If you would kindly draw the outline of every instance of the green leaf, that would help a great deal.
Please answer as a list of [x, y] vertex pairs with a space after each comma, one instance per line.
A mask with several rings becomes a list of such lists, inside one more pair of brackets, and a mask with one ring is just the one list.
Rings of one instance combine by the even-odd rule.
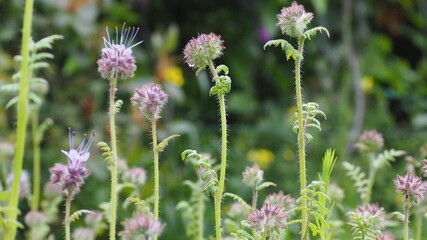
[[226, 193], [225, 192], [224, 197], [229, 197], [240, 203], [245, 206], [248, 210], [252, 210], [252, 207], [245, 201], [239, 196], [235, 194], [231, 193]]
[[307, 30], [303, 33], [302, 37], [305, 39], [311, 40], [311, 38], [315, 36], [318, 32], [322, 32], [322, 31], [326, 33], [329, 38], [330, 36], [329, 31], [325, 28], [321, 26], [317, 27]]
[[172, 135], [161, 141], [158, 145], [156, 150], [159, 152], [163, 152], [164, 150], [168, 145], [170, 140], [173, 140], [171, 139], [181, 136], [177, 134], [173, 134], [175, 135]]
[[277, 186], [275, 183], [271, 182], [265, 182], [261, 184], [262, 185], [257, 186], [256, 190], [259, 191], [272, 186]]
[[0, 87], [0, 91], [2, 92], [13, 93], [17, 93], [19, 90], [19, 83], [8, 83], [10, 84], [5, 84], [1, 86]]
[[216, 67], [217, 74], [218, 74], [220, 75], [222, 71], [224, 74], [224, 75], [228, 75], [229, 71], [228, 67], [225, 65], [220, 65]]
[[100, 142], [97, 144], [99, 148], [100, 146], [102, 153], [103, 151], [102, 155], [107, 163], [110, 165], [112, 164], [112, 160], [113, 160], [111, 149], [107, 143], [103, 142]]
[[283, 39], [278, 39], [274, 40], [271, 40], [264, 44], [264, 51], [266, 47], [272, 46], [276, 47], [280, 45], [283, 51], [285, 51], [286, 55], [286, 59], [288, 60], [292, 57], [295, 60], [302, 57], [302, 55], [287, 41]]
[[70, 217], [70, 222], [73, 222], [79, 219], [81, 215], [82, 216], [84, 214], [94, 213], [92, 211], [84, 209], [80, 209], [82, 210], [79, 210], [73, 213]]
[[17, 104], [19, 98], [18, 97], [17, 95], [16, 97], [14, 97], [8, 101], [6, 105], [6, 109], [7, 109], [16, 104]]

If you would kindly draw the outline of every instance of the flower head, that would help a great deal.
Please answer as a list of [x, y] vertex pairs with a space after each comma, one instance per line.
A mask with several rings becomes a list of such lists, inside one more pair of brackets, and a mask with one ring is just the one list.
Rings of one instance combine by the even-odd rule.
[[89, 176], [90, 172], [86, 166], [86, 162], [89, 158], [90, 154], [89, 149], [93, 141], [94, 135], [95, 137], [95, 132], [92, 132], [91, 136], [86, 143], [86, 133], [83, 140], [77, 149], [74, 148], [74, 140], [75, 132], [69, 128], [69, 137], [70, 151], [66, 151], [62, 150], [61, 152], [67, 156], [68, 163], [67, 165], [56, 163], [53, 167], [49, 169], [51, 173], [50, 179], [52, 183], [57, 183], [66, 194], [73, 196], [80, 192], [80, 188], [86, 178]]
[[[29, 171], [23, 170], [20, 177], [19, 192], [19, 198], [24, 198], [30, 194], [31, 189], [29, 179], [30, 181], [30, 176], [28, 172]], [[11, 187], [13, 183], [14, 176], [13, 173], [10, 173], [7, 178], [6, 181], [7, 185]]]
[[408, 172], [406, 176], [403, 177], [398, 175], [394, 182], [396, 186], [395, 190], [400, 193], [403, 194], [405, 202], [409, 201], [414, 203], [417, 204], [422, 200], [424, 199], [424, 194], [427, 190], [427, 188], [422, 181], [421, 178], [414, 176], [412, 172]]
[[196, 38], [192, 38], [186, 45], [183, 51], [184, 55], [184, 61], [191, 67], [196, 69], [196, 75], [200, 71], [204, 69], [209, 63], [211, 61], [221, 56], [224, 48], [223, 41], [220, 36], [213, 33], [208, 34], [201, 34]]
[[228, 215], [229, 216], [234, 219], [241, 220], [246, 219], [248, 216], [248, 210], [242, 203], [238, 202], [234, 202], [230, 207], [227, 213]]
[[355, 146], [363, 153], [368, 153], [375, 152], [381, 150], [384, 146], [384, 140], [382, 134], [378, 132], [375, 130], [372, 130], [368, 131], [364, 131], [360, 137], [358, 142]]
[[245, 171], [242, 173], [243, 177], [243, 183], [250, 187], [255, 187], [259, 185], [263, 180], [263, 172], [256, 163], [254, 163], [253, 167], [246, 167]]
[[152, 121], [156, 121], [160, 117], [160, 113], [162, 109], [166, 103], [168, 99], [168, 95], [163, 91], [160, 85], [156, 84], [149, 84], [144, 86], [141, 88], [136, 88], [133, 96], [131, 100], [133, 104], [138, 106], [143, 116], [145, 116], [148, 120]]
[[262, 210], [255, 209], [249, 214], [248, 221], [251, 228], [257, 230], [255, 231], [262, 232], [267, 231], [270, 233], [278, 231], [281, 229], [287, 229], [287, 224], [286, 219], [288, 215], [283, 207], [277, 205], [275, 206], [265, 203], [261, 209]]
[[107, 27], [106, 29], [107, 37], [103, 37], [104, 41], [104, 47], [102, 50], [101, 58], [97, 61], [98, 65], [98, 70], [101, 74], [103, 78], [110, 79], [116, 78], [123, 79], [133, 77], [136, 69], [136, 61], [133, 55], [132, 48], [142, 43], [142, 41], [132, 44], [140, 28], [125, 28], [124, 24], [120, 33], [120, 35], [116, 26], [116, 35], [115, 39], [111, 39], [109, 32]]
[[145, 184], [146, 180], [146, 172], [143, 168], [135, 167], [134, 168], [130, 168], [124, 171], [122, 176], [122, 180], [125, 182], [131, 183], [140, 186]]
[[313, 14], [309, 12], [305, 12], [304, 6], [297, 3], [293, 2], [291, 6], [286, 8], [282, 8], [280, 13], [277, 15], [278, 23], [275, 25], [279, 26], [283, 34], [285, 34], [291, 37], [298, 37], [302, 35], [310, 22], [313, 18]]
[[426, 177], [427, 177], [427, 159], [424, 159], [423, 161], [422, 159], [423, 165], [422, 169], [424, 172], [423, 176]]
[[103, 213], [99, 211], [91, 211], [90, 213], [86, 214], [85, 219], [85, 223], [89, 226], [94, 229], [100, 224], [103, 218]]
[[123, 226], [124, 226], [124, 230], [119, 233], [123, 240], [151, 240], [156, 237], [160, 235], [162, 231], [164, 226], [159, 221], [155, 219], [152, 213], [136, 213], [133, 217], [122, 222]]
[[267, 196], [264, 203], [265, 204], [267, 203], [273, 206], [280, 206], [288, 210], [292, 209], [296, 207], [294, 198], [292, 198], [290, 194], [284, 195], [283, 191], [278, 191], [280, 192], [274, 193], [272, 194]]
[[373, 204], [368, 204], [362, 205], [357, 207], [355, 211], [351, 211], [347, 213], [350, 219], [349, 225], [352, 226], [353, 235], [357, 235], [359, 231], [370, 232], [375, 233], [376, 239], [380, 239], [381, 235], [381, 231], [385, 228], [386, 224], [386, 214], [383, 208], [379, 207], [377, 203]]
[[86, 240], [95, 240], [95, 232], [90, 228], [76, 228], [73, 232], [73, 239]]
[[37, 211], [29, 211], [25, 216], [25, 223], [29, 226], [39, 226], [44, 224], [48, 222], [48, 218], [46, 217], [44, 213]]

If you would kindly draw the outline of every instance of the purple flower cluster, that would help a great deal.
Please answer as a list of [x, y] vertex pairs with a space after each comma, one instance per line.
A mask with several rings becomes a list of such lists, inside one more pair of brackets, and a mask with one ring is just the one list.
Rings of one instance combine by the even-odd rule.
[[209, 63], [211, 61], [221, 56], [224, 48], [223, 41], [220, 36], [213, 33], [208, 34], [201, 34], [196, 38], [192, 38], [186, 45], [183, 51], [184, 55], [184, 60], [191, 68], [195, 68], [197, 70], [196, 74], [197, 73], [206, 67]]
[[35, 211], [31, 211], [26, 214], [24, 219], [27, 226], [39, 226], [44, 224], [48, 222], [48, 218], [46, 216], [43, 212]]
[[421, 178], [414, 176], [412, 172], [408, 172], [406, 176], [403, 177], [398, 175], [394, 182], [396, 186], [395, 190], [400, 193], [404, 195], [404, 201], [406, 202], [410, 201], [412, 203], [417, 204], [421, 203], [419, 202], [424, 199], [424, 194], [427, 190], [427, 186], [424, 185]]
[[141, 186], [145, 184], [146, 180], [146, 172], [143, 168], [137, 167], [133, 167], [135, 168], [130, 168], [125, 170], [122, 175], [122, 180], [125, 182], [131, 183], [136, 185]]
[[280, 206], [276, 205], [274, 206], [267, 203], [260, 209], [262, 210], [255, 209], [249, 214], [248, 221], [251, 228], [261, 233], [267, 231], [270, 233], [278, 231], [281, 229], [287, 229], [287, 224], [286, 219], [288, 216], [284, 208]]
[[304, 6], [297, 3], [293, 2], [291, 6], [286, 8], [282, 8], [280, 13], [277, 16], [278, 22], [276, 25], [280, 27], [283, 34], [285, 34], [291, 37], [298, 37], [302, 35], [307, 27], [307, 24], [309, 24], [313, 18], [313, 14], [309, 12], [305, 12]]
[[259, 185], [263, 180], [263, 172], [256, 163], [254, 163], [253, 167], [246, 167], [245, 171], [242, 173], [243, 177], [243, 183], [250, 187], [255, 187]]
[[90, 172], [86, 166], [86, 162], [89, 158], [90, 154], [89, 149], [93, 141], [94, 135], [95, 137], [95, 132], [92, 133], [88, 141], [86, 143], [86, 133], [83, 140], [77, 149], [74, 148], [74, 142], [75, 132], [69, 128], [69, 137], [70, 151], [62, 151], [67, 157], [68, 163], [67, 165], [56, 163], [50, 170], [51, 174], [50, 178], [51, 182], [59, 185], [66, 195], [73, 197], [80, 192], [80, 188], [86, 178], [89, 176]]
[[267, 196], [264, 203], [267, 204], [267, 203], [273, 206], [280, 206], [288, 210], [292, 209], [296, 207], [295, 200], [296, 199], [292, 198], [290, 194], [284, 195], [283, 191], [278, 191], [280, 192], [274, 193], [272, 194]]
[[124, 230], [119, 233], [123, 240], [151, 240], [160, 235], [164, 227], [159, 220], [155, 219], [152, 213], [136, 213], [133, 217], [122, 222], [123, 226], [124, 226]]
[[368, 131], [364, 131], [360, 137], [358, 142], [355, 146], [363, 153], [367, 153], [380, 151], [384, 146], [384, 140], [382, 134], [378, 132], [375, 130], [370, 130]]
[[133, 55], [132, 48], [142, 43], [142, 41], [132, 44], [138, 32], [139, 28], [127, 28], [123, 25], [120, 35], [116, 27], [116, 39], [111, 39], [107, 28], [106, 30], [107, 34], [107, 38], [104, 37], [104, 46], [105, 46], [102, 50], [101, 58], [97, 61], [98, 65], [98, 70], [101, 74], [103, 78], [108, 79], [113, 79], [115, 78], [124, 79], [133, 77], [136, 69], [136, 61]]
[[160, 116], [161, 109], [163, 108], [166, 103], [168, 99], [168, 95], [163, 91], [160, 85], [156, 84], [149, 84], [144, 86], [141, 88], [136, 88], [133, 96], [131, 99], [134, 105], [139, 106], [140, 111], [144, 117], [145, 117], [150, 121], [157, 121]]

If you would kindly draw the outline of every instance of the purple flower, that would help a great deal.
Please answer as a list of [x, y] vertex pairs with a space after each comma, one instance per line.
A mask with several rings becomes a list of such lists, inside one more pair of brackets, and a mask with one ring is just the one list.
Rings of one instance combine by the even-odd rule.
[[313, 14], [309, 12], [305, 12], [304, 6], [297, 3], [293, 2], [291, 6], [286, 8], [282, 8], [280, 13], [277, 16], [278, 22], [276, 25], [280, 27], [283, 34], [285, 34], [291, 37], [298, 37], [302, 35], [307, 27], [307, 24], [309, 24], [313, 18]]
[[122, 222], [123, 226], [124, 226], [124, 230], [119, 233], [123, 240], [151, 240], [156, 237], [160, 235], [164, 227], [159, 220], [155, 219], [152, 213], [135, 213], [133, 217]]
[[369, 131], [364, 131], [360, 137], [358, 142], [355, 146], [363, 153], [367, 153], [379, 151], [384, 147], [384, 140], [382, 134], [378, 132], [375, 130], [371, 130]]
[[143, 116], [145, 116], [148, 120], [152, 121], [156, 121], [160, 116], [161, 109], [163, 108], [166, 103], [168, 99], [168, 95], [163, 91], [160, 85], [156, 84], [149, 84], [144, 86], [141, 88], [136, 88], [133, 96], [131, 100], [133, 104], [138, 106]]
[[44, 224], [48, 222], [48, 218], [46, 217], [44, 213], [37, 211], [29, 211], [25, 216], [25, 223], [29, 226], [39, 226]]
[[95, 240], [95, 233], [92, 229], [88, 228], [76, 228], [73, 232], [73, 239], [84, 240]]
[[245, 171], [242, 173], [243, 177], [243, 183], [250, 187], [255, 187], [259, 185], [263, 180], [263, 172], [256, 163], [254, 163], [253, 167], [246, 167]]
[[422, 181], [421, 178], [414, 176], [412, 172], [408, 172], [406, 176], [403, 177], [398, 175], [394, 182], [396, 186], [395, 190], [400, 193], [403, 194], [405, 202], [409, 201], [414, 203], [417, 204], [422, 200], [424, 199], [424, 194], [427, 190], [427, 188]]
[[91, 213], [86, 214], [85, 219], [85, 223], [92, 228], [94, 228], [95, 229], [101, 222], [103, 218], [103, 214], [102, 212], [93, 210], [93, 211], [89, 212]]
[[274, 193], [266, 197], [264, 204], [268, 204], [267, 203], [273, 206], [280, 206], [288, 210], [292, 209], [296, 207], [294, 198], [292, 198], [290, 194], [284, 195], [283, 191], [279, 191], [278, 193]]
[[[22, 199], [30, 194], [31, 189], [29, 179], [30, 177], [28, 171], [24, 170], [23, 170], [20, 177], [19, 192], [19, 198]], [[10, 173], [7, 178], [6, 181], [8, 186], [12, 187], [14, 177], [13, 173]]]
[[143, 168], [135, 167], [134, 168], [130, 168], [124, 171], [122, 176], [122, 180], [125, 182], [128, 182], [140, 186], [145, 184], [146, 180], [146, 172]]
[[86, 178], [89, 176], [90, 172], [86, 166], [86, 162], [89, 158], [90, 154], [89, 149], [93, 141], [94, 135], [95, 137], [95, 132], [92, 132], [92, 135], [86, 143], [86, 133], [83, 140], [77, 149], [74, 148], [74, 140], [75, 132], [69, 128], [69, 137], [70, 151], [66, 151], [62, 150], [61, 152], [67, 156], [68, 163], [67, 165], [56, 163], [53, 167], [49, 169], [51, 173], [50, 179], [52, 183], [58, 184], [64, 192], [64, 193], [73, 196], [80, 192], [80, 188]]
[[221, 56], [224, 48], [223, 41], [220, 36], [213, 33], [208, 34], [199, 34], [197, 38], [192, 38], [186, 45], [183, 51], [184, 55], [184, 61], [192, 68], [196, 68], [196, 74], [205, 68], [209, 63], [211, 61]]
[[422, 171], [424, 171], [424, 172], [423, 176], [426, 177], [427, 177], [427, 159], [423, 159], [425, 160], [422, 160], [423, 164]]
[[242, 203], [238, 202], [234, 202], [230, 207], [227, 213], [228, 215], [229, 216], [234, 219], [239, 220], [239, 221], [247, 218], [248, 216], [248, 210]]
[[384, 231], [381, 236], [379, 240], [395, 240], [395, 236], [391, 233], [387, 231]]
[[103, 78], [108, 79], [124, 79], [133, 77], [136, 69], [136, 61], [133, 55], [132, 48], [142, 43], [142, 41], [132, 44], [140, 28], [125, 28], [125, 25], [123, 25], [120, 35], [116, 27], [116, 39], [111, 39], [109, 34], [108, 27], [106, 30], [107, 38], [104, 37], [104, 47], [102, 50], [101, 58], [97, 61], [98, 65], [98, 70], [101, 74]]
[[260, 233], [267, 231], [270, 233], [279, 231], [281, 229], [286, 229], [287, 227], [286, 219], [288, 216], [284, 208], [277, 205], [273, 206], [267, 203], [263, 205], [262, 210], [255, 209], [249, 214], [248, 221], [252, 229], [254, 229]]

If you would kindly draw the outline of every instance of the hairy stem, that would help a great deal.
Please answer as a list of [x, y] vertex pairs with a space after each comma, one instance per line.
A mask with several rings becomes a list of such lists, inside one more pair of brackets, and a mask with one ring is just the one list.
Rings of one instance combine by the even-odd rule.
[[71, 240], [70, 229], [70, 212], [72, 197], [69, 195], [67, 195], [66, 202], [65, 218], [64, 222], [65, 226], [65, 240]]
[[302, 37], [299, 37], [298, 42], [298, 52], [300, 53], [300, 57], [297, 58], [295, 62], [295, 76], [296, 94], [297, 106], [298, 128], [298, 134], [299, 162], [300, 170], [299, 168], [300, 182], [300, 191], [303, 198], [301, 202], [302, 206], [302, 220], [303, 218], [302, 227], [302, 233], [306, 232], [306, 228], [308, 227], [307, 218], [307, 207], [306, 192], [302, 190], [306, 189], [306, 175], [305, 142], [305, 130], [303, 124], [302, 104], [303, 100], [302, 99], [301, 74], [300, 75], [301, 70], [302, 56], [303, 52], [304, 40]]
[[117, 196], [116, 186], [117, 184], [117, 153], [115, 121], [115, 110], [116, 112], [115, 103], [115, 96], [117, 79], [111, 79], [110, 82], [109, 110], [110, 131], [111, 143], [111, 151], [112, 155], [111, 164], [111, 185], [110, 208], [111, 206], [110, 213], [110, 240], [115, 240], [116, 230]]
[[32, 0], [26, 0], [25, 5], [22, 40], [21, 53], [22, 59], [20, 69], [21, 76], [19, 86], [19, 96], [17, 110], [17, 120], [16, 143], [15, 147], [16, 151], [13, 168], [13, 177], [14, 175], [9, 201], [9, 209], [14, 210], [9, 212], [8, 218], [9, 222], [14, 224], [8, 224], [8, 230], [6, 234], [6, 240], [15, 240], [16, 232], [17, 225], [13, 223], [17, 221], [18, 209], [20, 180], [22, 169], [25, 146], [25, 139], [26, 137], [28, 100], [29, 85], [28, 80], [30, 72], [29, 69], [29, 49], [34, 1]]
[[302, 237], [302, 239], [307, 240], [308, 240], [309, 230], [308, 232], [309, 228], [308, 226], [310, 221], [311, 213], [313, 209], [314, 196], [312, 194], [310, 202], [310, 206], [307, 213], [307, 220], [306, 218], [307, 224], [306, 222], [307, 226], [305, 229], [305, 232], [303, 232]]
[[420, 206], [418, 205], [416, 216], [416, 233], [415, 240], [421, 240], [423, 227], [423, 215], [424, 215], [422, 210]]
[[[226, 114], [225, 101], [225, 97], [223, 93], [219, 93], [218, 98], [220, 106], [221, 128], [221, 136], [222, 134], [221, 143], [221, 161], [220, 172], [219, 187], [214, 199], [215, 203], [215, 224], [216, 240], [222, 240], [221, 233], [221, 203], [223, 195], [224, 190], [226, 170], [227, 160], [227, 125]], [[213, 61], [209, 61], [209, 67], [213, 76], [218, 77], [217, 72], [212, 62]]]
[[268, 231], [269, 230], [265, 229], [262, 236], [262, 240], [267, 240], [267, 237]]
[[404, 240], [409, 240], [409, 214], [410, 204], [411, 204], [409, 199], [407, 199], [404, 203]]
[[156, 219], [158, 219], [159, 211], [159, 159], [157, 145], [158, 145], [157, 141], [156, 122], [152, 120], [151, 124], [152, 130], [153, 149], [154, 159], [154, 215]]
[[31, 206], [31, 210], [36, 211], [37, 211], [39, 207], [40, 195], [40, 171], [41, 171], [40, 167], [41, 163], [40, 156], [40, 142], [41, 140], [38, 133], [39, 129], [39, 107], [35, 106], [32, 112], [31, 117], [32, 131], [33, 153], [33, 197]]
[[257, 205], [258, 191], [256, 190], [257, 186], [254, 186], [253, 188], [252, 203], [252, 209], [256, 209]]

